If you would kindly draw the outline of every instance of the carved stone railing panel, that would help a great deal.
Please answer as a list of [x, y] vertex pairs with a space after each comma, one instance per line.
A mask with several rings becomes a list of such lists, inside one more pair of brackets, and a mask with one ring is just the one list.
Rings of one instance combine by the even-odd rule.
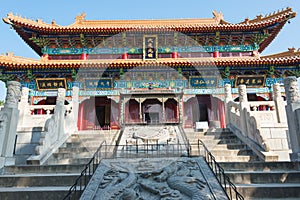
[[266, 160], [271, 159], [269, 160], [277, 159], [283, 161], [289, 160], [289, 155], [290, 151], [289, 146], [289, 141], [287, 135], [288, 129], [285, 117], [282, 115], [283, 109], [286, 104], [280, 97], [279, 89], [277, 85], [274, 101], [247, 101], [246, 86], [239, 85], [239, 102], [233, 102], [230, 98], [229, 88], [226, 88], [227, 93], [226, 104], [227, 112], [226, 116], [229, 116], [229, 123], [227, 123], [228, 127], [235, 129], [232, 131], [238, 130], [241, 138], [252, 147], [255, 152], [259, 152], [260, 157]]
[[288, 77], [284, 79], [284, 85], [286, 94], [287, 104], [285, 107], [287, 118], [288, 125], [289, 129], [289, 133], [291, 149], [292, 149], [291, 159], [295, 161], [300, 161], [300, 98], [298, 82], [297, 77], [291, 76], [293, 77]]

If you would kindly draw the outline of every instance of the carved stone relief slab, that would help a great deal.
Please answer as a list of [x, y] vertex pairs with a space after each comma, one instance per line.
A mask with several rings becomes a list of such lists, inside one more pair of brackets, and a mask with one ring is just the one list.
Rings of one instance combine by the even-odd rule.
[[101, 162], [90, 182], [80, 199], [123, 200], [140, 200], [144, 199], [151, 200], [183, 200], [187, 199], [198, 200], [204, 199], [206, 200], [215, 199], [222, 200], [227, 198], [222, 189], [209, 168], [203, 158], [179, 158], [175, 159], [167, 158], [142, 158], [138, 159], [106, 159]]

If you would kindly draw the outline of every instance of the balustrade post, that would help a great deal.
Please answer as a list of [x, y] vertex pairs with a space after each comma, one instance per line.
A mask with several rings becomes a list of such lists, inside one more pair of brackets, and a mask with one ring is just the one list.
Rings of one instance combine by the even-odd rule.
[[0, 114], [0, 168], [1, 168], [5, 165], [13, 165], [15, 164], [15, 160], [13, 156], [14, 149], [16, 141], [16, 134], [19, 116], [18, 104], [21, 96], [21, 92], [20, 89], [21, 85], [19, 82], [13, 81], [8, 81], [7, 84], [7, 93], [5, 103], [3, 108], [1, 109]]
[[60, 139], [64, 134], [64, 127], [65, 119], [64, 121], [65, 111], [64, 101], [65, 102], [66, 89], [62, 88], [60, 88], [59, 87], [56, 101], [56, 105], [54, 109], [54, 114], [58, 113], [58, 139]]
[[300, 99], [298, 85], [297, 78], [293, 76], [294, 77], [288, 77], [284, 79], [284, 84], [286, 96], [287, 104], [285, 108], [286, 112], [289, 130], [290, 144], [292, 149], [291, 160], [296, 161], [300, 161]]
[[18, 127], [24, 126], [23, 125], [24, 119], [29, 112], [29, 102], [28, 104], [29, 96], [29, 88], [25, 87], [22, 87], [21, 95], [21, 99], [18, 105], [19, 113], [20, 111], [19, 116]]
[[225, 92], [225, 97], [224, 101], [225, 105], [226, 121], [226, 125], [231, 123], [230, 120], [230, 115], [231, 109], [229, 105], [229, 102], [233, 101], [232, 100], [231, 85], [229, 84], [225, 84], [224, 90]]
[[249, 106], [247, 96], [246, 85], [239, 85], [238, 88], [239, 95], [240, 111], [240, 115], [241, 127], [239, 127], [243, 133], [244, 134], [247, 136], [248, 135], [247, 126], [247, 122], [246, 115], [248, 107]]
[[79, 88], [75, 86], [72, 89], [72, 110], [74, 118], [75, 125], [77, 126], [78, 119], [79, 107]]
[[281, 89], [279, 84], [277, 83], [276, 82], [273, 86], [273, 98], [275, 105], [275, 109], [278, 122], [279, 123], [286, 123], [287, 121], [286, 115], [285, 113], [284, 102], [281, 93]]

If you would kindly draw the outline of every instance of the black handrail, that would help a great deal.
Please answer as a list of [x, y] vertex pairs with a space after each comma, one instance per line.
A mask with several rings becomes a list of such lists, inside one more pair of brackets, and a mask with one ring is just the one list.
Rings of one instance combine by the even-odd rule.
[[237, 190], [236, 186], [231, 182], [229, 177], [225, 174], [224, 170], [216, 160], [215, 158], [205, 145], [201, 140], [198, 140], [198, 149], [200, 145], [203, 146], [204, 150], [204, 156], [206, 161], [213, 172], [214, 172], [215, 176], [220, 184], [223, 188], [224, 192], [226, 193], [228, 198], [231, 200], [244, 200], [244, 198]]
[[[118, 145], [107, 145], [105, 141], [101, 143], [94, 155], [76, 180], [72, 187], [69, 190], [69, 192], [64, 199], [65, 200], [79, 199], [100, 162], [104, 158], [134, 158], [169, 157], [180, 157], [203, 156], [219, 182], [227, 196], [231, 200], [244, 200], [243, 196], [238, 192], [236, 186], [231, 182], [229, 178], [225, 173], [223, 168], [217, 162], [214, 157], [201, 140], [198, 140], [198, 144], [190, 144], [188, 141], [188, 146], [186, 149], [186, 145], [180, 143], [174, 144], [166, 143], [168, 144], [150, 143], [138, 144], [138, 141], [134, 144]], [[198, 150], [197, 155], [192, 149], [193, 146], [197, 146]], [[204, 152], [200, 152], [203, 146]]]
[[[105, 146], [106, 148], [106, 141], [103, 141], [98, 148], [91, 159], [90, 160], [85, 166], [80, 175], [75, 181], [75, 182], [71, 187], [69, 190], [68, 194], [64, 197], [64, 200], [68, 200], [79, 199], [84, 190], [89, 182], [90, 179], [96, 170], [96, 169], [100, 162], [103, 157], [106, 157], [106, 155], [102, 156], [101, 151], [101, 149]], [[107, 153], [107, 151], [104, 152]]]

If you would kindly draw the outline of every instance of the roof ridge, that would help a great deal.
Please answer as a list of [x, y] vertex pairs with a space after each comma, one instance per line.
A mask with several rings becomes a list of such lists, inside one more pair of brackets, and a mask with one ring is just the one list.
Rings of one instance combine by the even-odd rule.
[[296, 13], [292, 11], [292, 8], [288, 7], [287, 8], [280, 10], [279, 9], [276, 13], [276, 11], [272, 13], [267, 14], [264, 16], [261, 14], [256, 16], [256, 18], [249, 20], [247, 17], [242, 23], [241, 21], [241, 25], [243, 23], [255, 23], [263, 21], [267, 21], [276, 17], [280, 17], [281, 15], [285, 16], [286, 15], [291, 15], [290, 18], [292, 18], [296, 16]]

